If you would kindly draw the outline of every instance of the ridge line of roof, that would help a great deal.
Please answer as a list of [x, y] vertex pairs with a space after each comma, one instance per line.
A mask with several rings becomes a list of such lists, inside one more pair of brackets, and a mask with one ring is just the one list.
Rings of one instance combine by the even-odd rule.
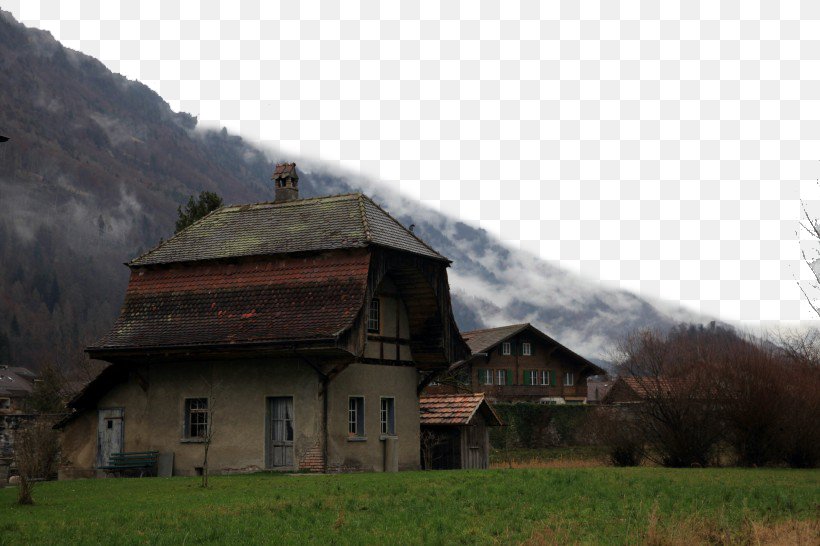
[[359, 207], [359, 214], [360, 212], [365, 238], [369, 244], [373, 243], [372, 237], [372, 233], [367, 218], [364, 202], [364, 198], [363, 194], [359, 193], [357, 198]]
[[322, 200], [350, 200], [361, 195], [361, 192], [348, 192], [350, 193], [309, 197], [296, 199], [280, 203], [273, 201], [264, 201], [253, 203], [243, 203], [226, 205], [219, 208], [226, 209], [235, 209], [225, 212], [235, 212], [245, 207], [257, 207], [266, 206], [288, 208], [286, 207], [300, 206]]
[[407, 228], [379, 205], [373, 199], [366, 195], [360, 194], [369, 201], [396, 224], [417, 241], [430, 251], [451, 263], [452, 261], [433, 248]]
[[527, 326], [531, 326], [531, 323], [517, 323], [509, 325], [497, 327], [478, 329], [465, 332], [462, 332], [462, 335], [467, 335], [487, 332], [495, 330], [500, 330], [508, 328], [514, 328]]

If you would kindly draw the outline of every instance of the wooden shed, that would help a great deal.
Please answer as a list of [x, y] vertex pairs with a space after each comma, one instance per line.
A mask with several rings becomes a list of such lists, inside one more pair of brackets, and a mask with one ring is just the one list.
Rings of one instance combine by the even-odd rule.
[[420, 403], [421, 447], [422, 468], [427, 469], [485, 469], [489, 467], [489, 441], [488, 426], [502, 426], [501, 420], [484, 397], [484, 393], [469, 393], [467, 394], [446, 394], [421, 396]]

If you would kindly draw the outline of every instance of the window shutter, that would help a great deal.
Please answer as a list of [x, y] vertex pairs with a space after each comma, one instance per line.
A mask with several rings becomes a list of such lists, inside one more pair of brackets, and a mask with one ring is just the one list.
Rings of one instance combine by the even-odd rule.
[[513, 374], [512, 370], [508, 369], [506, 372], [507, 383], [508, 385], [512, 385], [513, 383]]
[[550, 385], [553, 386], [557, 386], [556, 376], [555, 375], [555, 371], [551, 370], [549, 371], [550, 379]]
[[486, 382], [485, 370], [481, 368], [477, 368], [477, 372], [478, 384], [483, 386]]
[[530, 370], [524, 370], [524, 378], [523, 376], [524, 381], [524, 385], [529, 385], [531, 384], [530, 377]]

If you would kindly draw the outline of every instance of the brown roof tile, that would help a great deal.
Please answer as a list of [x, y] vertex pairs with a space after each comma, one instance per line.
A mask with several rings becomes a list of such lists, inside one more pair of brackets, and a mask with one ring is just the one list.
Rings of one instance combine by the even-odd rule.
[[420, 425], [468, 425], [477, 411], [484, 406], [485, 416], [489, 417], [488, 424], [492, 426], [501, 424], [500, 419], [489, 404], [485, 401], [483, 393], [471, 393], [467, 394], [450, 394], [421, 396], [419, 400], [420, 410]]
[[191, 346], [274, 342], [333, 338], [352, 324], [364, 302], [370, 255], [363, 251], [337, 252], [308, 256], [283, 255], [262, 260], [247, 260], [237, 263], [207, 262], [177, 265], [166, 268], [140, 268], [133, 270], [121, 313], [112, 331], [94, 346], [88, 352], [130, 348]]

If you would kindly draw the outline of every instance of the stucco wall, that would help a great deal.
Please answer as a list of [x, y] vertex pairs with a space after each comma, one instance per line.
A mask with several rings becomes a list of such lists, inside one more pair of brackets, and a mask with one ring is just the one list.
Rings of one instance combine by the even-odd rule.
[[[329, 445], [328, 470], [350, 470], [383, 471], [385, 442], [380, 433], [380, 397], [391, 397], [395, 398], [395, 419], [399, 470], [414, 470], [419, 468], [420, 460], [419, 435], [419, 408], [416, 390], [418, 379], [416, 369], [410, 366], [388, 366], [365, 364], [351, 364], [330, 385], [328, 402], [329, 406]], [[365, 400], [365, 439], [350, 438], [348, 434], [348, 410], [349, 396], [363, 396]]]
[[[124, 408], [123, 431], [125, 451], [157, 450], [163, 453], [174, 452], [174, 475], [194, 475], [203, 458], [203, 443], [183, 439], [185, 398], [208, 398], [212, 410], [213, 440], [208, 454], [211, 473], [260, 470], [265, 468], [267, 409], [267, 397], [292, 395], [294, 411], [294, 465], [321, 454], [322, 441], [323, 400], [320, 396], [321, 381], [315, 370], [304, 361], [279, 359], [263, 361], [172, 363], [144, 366], [125, 383], [113, 387], [98, 403], [97, 408]], [[399, 469], [416, 469], [419, 465], [418, 429], [419, 419], [416, 370], [412, 367], [352, 364], [330, 382], [328, 398], [329, 440], [328, 448], [329, 470], [351, 470], [382, 471], [385, 443], [380, 440], [379, 397], [395, 397]], [[96, 467], [98, 417], [95, 409], [86, 411], [66, 426], [62, 435], [63, 459], [73, 467], [73, 475]], [[367, 440], [358, 442], [348, 442], [348, 396], [365, 396]]]

